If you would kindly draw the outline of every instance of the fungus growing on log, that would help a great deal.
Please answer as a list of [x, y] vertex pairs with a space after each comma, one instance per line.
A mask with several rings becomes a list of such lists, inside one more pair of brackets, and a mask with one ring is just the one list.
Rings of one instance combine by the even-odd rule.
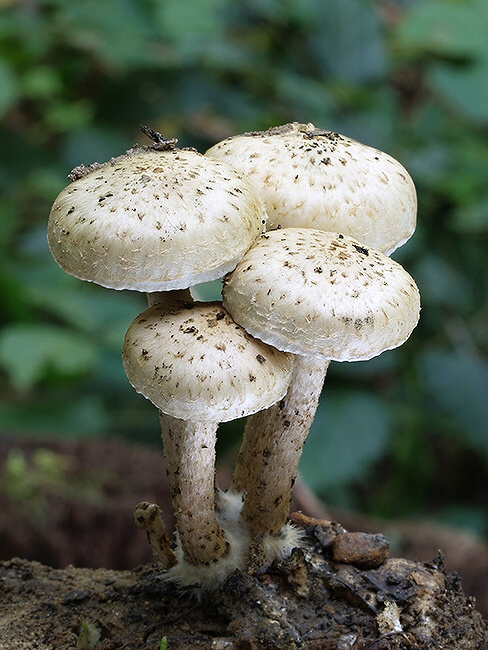
[[[260, 200], [249, 182], [225, 163], [207, 158], [191, 149], [176, 149], [176, 140], [169, 140], [144, 126], [143, 131], [153, 139], [154, 145], [135, 148], [103, 164], [79, 165], [70, 176], [72, 182], [59, 194], [51, 210], [48, 226], [48, 242], [54, 258], [65, 271], [76, 277], [114, 289], [127, 289], [147, 292], [149, 304], [171, 304], [175, 300], [191, 303], [193, 299], [189, 290], [194, 285], [219, 278], [234, 268], [252, 243], [265, 228], [266, 216]], [[185, 558], [190, 563], [215, 562], [219, 549], [223, 555], [228, 555], [228, 541], [215, 519], [215, 504], [213, 498], [207, 505], [214, 537], [220, 540], [219, 545], [207, 546], [195, 557]], [[170, 431], [180, 428], [181, 420], [168, 414], [161, 416], [162, 436], [166, 443], [166, 454], [170, 454]], [[181, 548], [191, 549], [192, 542], [183, 538], [194, 533], [183, 525], [180, 534]], [[214, 464], [209, 456], [207, 481], [214, 482]]]
[[[233, 490], [245, 493], [243, 515], [255, 537], [271, 538], [282, 533], [287, 520], [291, 493], [303, 445], [313, 419], [329, 361], [365, 361], [404, 343], [418, 322], [420, 309], [419, 292], [412, 278], [399, 264], [380, 252], [366, 248], [348, 236], [311, 229], [286, 228], [263, 234], [224, 282], [223, 303], [235, 320], [254, 336], [281, 350], [295, 354], [292, 382], [286, 397], [277, 405], [253, 417], [253, 430], [235, 471]], [[272, 538], [265, 543], [276, 544]]]
[[285, 395], [291, 376], [292, 356], [251, 337], [244, 329], [235, 323], [219, 302], [189, 304], [176, 300], [173, 305], [159, 304], [153, 306], [138, 316], [128, 329], [124, 345], [123, 358], [127, 376], [136, 390], [154, 403], [161, 413], [163, 439], [172, 501], [179, 539], [177, 551], [178, 563], [169, 570], [169, 577], [179, 584], [188, 585], [198, 584], [208, 588], [217, 586], [232, 572], [245, 566], [249, 544], [248, 532], [240, 518], [241, 499], [229, 500], [217, 490], [217, 510], [215, 506], [215, 446], [218, 423], [243, 417], [269, 407]]

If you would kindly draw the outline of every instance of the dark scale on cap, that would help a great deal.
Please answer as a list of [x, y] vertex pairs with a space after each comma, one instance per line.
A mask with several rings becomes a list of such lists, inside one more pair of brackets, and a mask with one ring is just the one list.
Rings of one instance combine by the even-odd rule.
[[354, 244], [353, 245], [354, 247], [358, 252], [367, 256], [369, 255], [369, 251], [367, 248]]

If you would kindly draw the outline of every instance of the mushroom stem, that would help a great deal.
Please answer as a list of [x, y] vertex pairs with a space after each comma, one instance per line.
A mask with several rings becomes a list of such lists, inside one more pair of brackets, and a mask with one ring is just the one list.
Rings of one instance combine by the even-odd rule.
[[247, 522], [254, 537], [279, 534], [287, 522], [292, 492], [304, 443], [314, 418], [328, 367], [330, 362], [321, 358], [306, 357], [296, 354], [294, 362], [292, 378], [286, 395], [279, 403], [267, 409], [248, 417], [242, 446], [239, 453], [233, 478], [232, 491], [245, 493], [243, 516]]
[[148, 306], [151, 307], [156, 304], [169, 304], [175, 301], [181, 301], [187, 303], [193, 303], [194, 301], [189, 288], [177, 290], [156, 292], [148, 292], [147, 295]]
[[149, 543], [153, 549], [153, 553], [159, 560], [162, 564], [165, 570], [177, 564], [177, 559], [175, 554], [171, 547], [170, 539], [167, 534], [160, 507], [156, 504], [145, 502], [141, 502], [136, 507], [134, 511], [134, 517], [136, 525], [146, 532]]
[[188, 564], [195, 566], [204, 566], [221, 559], [229, 553], [230, 547], [224, 532], [217, 522], [215, 507], [215, 447], [217, 424], [184, 421], [165, 414], [161, 413], [161, 425], [171, 496], [181, 547]]

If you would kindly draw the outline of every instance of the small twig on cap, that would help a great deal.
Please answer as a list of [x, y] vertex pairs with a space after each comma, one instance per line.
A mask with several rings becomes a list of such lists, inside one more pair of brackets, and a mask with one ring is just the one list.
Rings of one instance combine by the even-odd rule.
[[169, 139], [164, 136], [160, 133], [156, 131], [145, 125], [140, 125], [141, 131], [151, 139], [154, 143], [154, 147], [159, 150], [168, 150], [173, 149], [176, 145], [178, 141], [176, 138]]

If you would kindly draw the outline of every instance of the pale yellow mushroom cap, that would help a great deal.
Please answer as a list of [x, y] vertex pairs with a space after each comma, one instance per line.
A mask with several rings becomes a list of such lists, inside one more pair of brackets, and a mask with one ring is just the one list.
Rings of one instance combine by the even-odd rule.
[[134, 149], [102, 165], [94, 165], [61, 192], [52, 206], [48, 227], [48, 241], [53, 256], [63, 269], [74, 276], [114, 289], [130, 289], [151, 292], [185, 288], [221, 277], [233, 268], [258, 235], [263, 231], [266, 217], [260, 201], [250, 183], [226, 164], [205, 157], [192, 150], [160, 150], [147, 147]]
[[291, 378], [293, 358], [252, 337], [230, 317], [220, 302], [186, 304], [180, 301], [174, 303], [172, 309], [160, 304], [148, 309], [134, 320], [127, 332], [124, 345], [123, 360], [127, 375], [133, 387], [165, 413], [181, 420], [208, 422], [224, 422], [245, 416], [271, 406], [284, 396]]
[[295, 227], [305, 227], [347, 234], [388, 255], [409, 239], [415, 230], [417, 210], [417, 199], [413, 181], [403, 166], [388, 154], [333, 132], [316, 129], [313, 124], [292, 123], [263, 132], [254, 132], [228, 138], [209, 149], [205, 155], [224, 161], [249, 178], [259, 193], [269, 217], [268, 229]]
[[223, 303], [236, 322], [240, 324], [252, 335], [282, 350], [307, 356], [322, 356], [328, 360], [345, 361], [367, 360], [386, 350], [400, 346], [410, 335], [419, 320], [420, 300], [416, 284], [403, 267], [382, 253], [366, 247], [348, 236], [311, 229], [288, 228], [269, 232], [259, 239], [224, 282]]

